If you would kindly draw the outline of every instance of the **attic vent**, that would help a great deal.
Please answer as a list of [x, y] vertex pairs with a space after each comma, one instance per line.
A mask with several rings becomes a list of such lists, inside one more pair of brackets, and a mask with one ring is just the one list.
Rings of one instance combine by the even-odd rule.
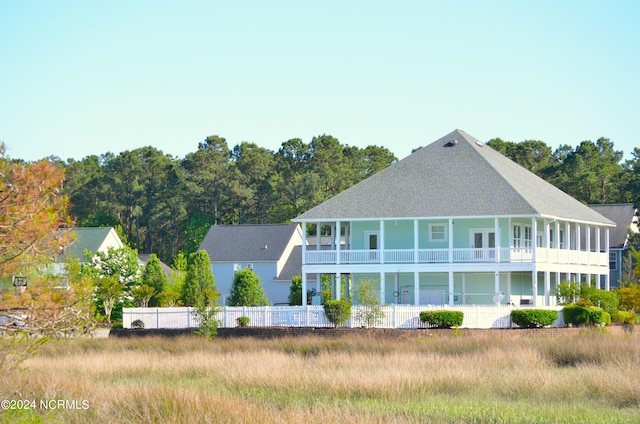
[[475, 142], [479, 147], [483, 147], [484, 145], [484, 143], [480, 142], [482, 141], [476, 140]]
[[456, 146], [458, 143], [459, 142], [455, 139], [450, 141], [446, 144], [446, 146], [451, 147]]

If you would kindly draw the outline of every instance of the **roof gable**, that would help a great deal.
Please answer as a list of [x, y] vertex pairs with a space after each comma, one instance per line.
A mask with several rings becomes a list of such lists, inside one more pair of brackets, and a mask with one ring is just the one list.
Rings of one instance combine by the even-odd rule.
[[487, 216], [548, 216], [595, 223], [612, 224], [608, 220], [565, 193], [461, 130], [456, 130], [422, 148], [378, 173], [364, 180], [296, 218], [296, 222], [329, 219], [352, 219]]
[[67, 257], [75, 258], [83, 260], [85, 250], [92, 252], [102, 251], [106, 252], [110, 247], [117, 248], [123, 247], [123, 243], [118, 236], [113, 227], [80, 227], [72, 229], [75, 239], [71, 244], [65, 248], [64, 253], [61, 258], [62, 262]]
[[260, 225], [215, 225], [210, 228], [199, 249], [207, 251], [212, 262], [247, 262], [278, 261], [282, 256], [292, 238], [296, 236], [298, 228], [298, 224], [262, 224]]

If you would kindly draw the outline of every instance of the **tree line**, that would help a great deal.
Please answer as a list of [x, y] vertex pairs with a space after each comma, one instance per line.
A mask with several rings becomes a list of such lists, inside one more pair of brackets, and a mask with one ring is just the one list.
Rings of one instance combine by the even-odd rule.
[[[145, 147], [116, 154], [93, 155], [77, 161], [53, 159], [66, 173], [64, 192], [70, 199], [70, 211], [78, 226], [113, 226], [118, 228], [125, 242], [141, 253], [155, 253], [168, 264], [180, 250], [190, 254], [196, 250], [210, 226], [217, 224], [284, 223], [397, 161], [392, 152], [385, 147], [371, 146], [360, 148], [343, 144], [332, 135], [319, 135], [307, 143], [298, 138], [283, 142], [276, 152], [249, 142], [243, 142], [231, 148], [223, 137], [213, 135], [198, 143], [197, 150], [181, 158], [172, 157], [153, 147]], [[638, 203], [640, 194], [640, 149], [635, 147], [630, 160], [623, 160], [623, 152], [615, 150], [613, 142], [606, 138], [582, 142], [574, 148], [564, 144], [554, 150], [542, 141], [528, 140], [517, 143], [496, 138], [489, 141], [488, 145], [582, 202], [587, 203]]]

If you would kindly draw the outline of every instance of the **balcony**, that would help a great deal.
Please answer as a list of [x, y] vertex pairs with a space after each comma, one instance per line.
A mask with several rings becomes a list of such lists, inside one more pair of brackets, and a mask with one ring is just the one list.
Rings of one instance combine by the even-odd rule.
[[449, 263], [529, 263], [535, 262], [567, 264], [608, 266], [608, 256], [605, 252], [585, 251], [558, 249], [536, 248], [534, 253], [534, 248], [515, 248], [504, 247], [500, 248], [465, 248], [443, 249], [418, 249], [358, 250], [311, 250], [307, 249], [305, 253], [305, 264], [374, 264]]

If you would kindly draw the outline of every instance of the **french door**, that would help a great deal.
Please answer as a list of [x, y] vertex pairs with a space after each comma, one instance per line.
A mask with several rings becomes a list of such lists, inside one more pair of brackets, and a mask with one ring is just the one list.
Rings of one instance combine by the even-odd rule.
[[473, 258], [478, 261], [491, 260], [495, 259], [495, 232], [492, 230], [479, 229], [481, 230], [471, 230], [470, 237], [471, 238], [470, 243], [473, 250]]

